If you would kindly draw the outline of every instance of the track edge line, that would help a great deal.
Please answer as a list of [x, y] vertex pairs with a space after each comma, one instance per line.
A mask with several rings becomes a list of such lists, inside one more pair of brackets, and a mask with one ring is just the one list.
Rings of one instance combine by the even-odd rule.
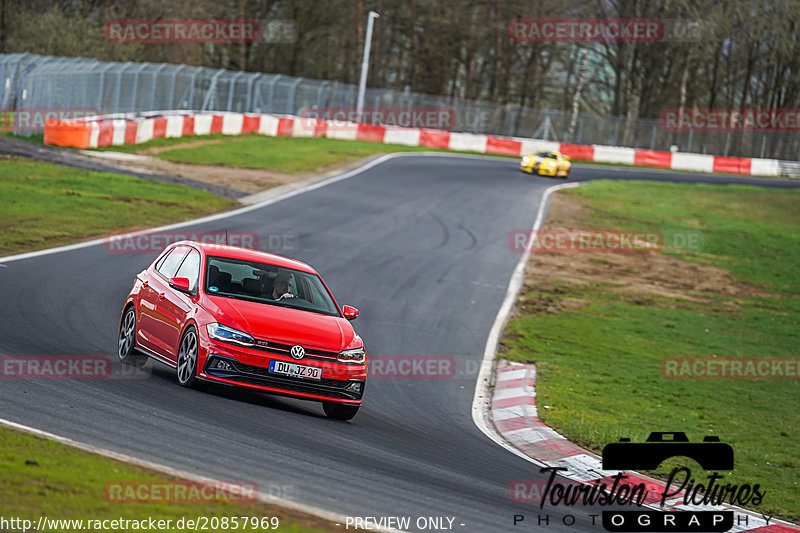
[[[474, 392], [472, 406], [472, 419], [475, 424], [484, 434], [501, 447], [530, 462], [540, 466], [546, 466], [507, 442], [491, 423], [489, 419], [496, 364], [496, 353], [502, 331], [511, 315], [518, 294], [522, 287], [525, 269], [532, 252], [529, 250], [523, 253], [512, 274], [506, 294], [488, 336]], [[539, 204], [539, 209], [531, 231], [538, 231], [543, 223], [550, 196], [560, 190], [579, 187], [580, 183], [568, 183], [548, 187], [545, 191]]]
[[[87, 444], [65, 437], [6, 419], [0, 417], [0, 425], [32, 434], [98, 455], [126, 463], [134, 466], [146, 468], [168, 475], [198, 482], [214, 482], [218, 480], [185, 471], [92, 445]], [[336, 523], [345, 523], [346, 516], [312, 506], [264, 494], [259, 491], [258, 501], [262, 503], [276, 505], [304, 513]], [[385, 529], [379, 530], [388, 533], [400, 533], [396, 530]]]

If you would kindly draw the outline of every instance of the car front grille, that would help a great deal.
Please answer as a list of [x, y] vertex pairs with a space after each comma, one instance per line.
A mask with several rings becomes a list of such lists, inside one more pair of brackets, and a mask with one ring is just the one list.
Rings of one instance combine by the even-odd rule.
[[[295, 345], [274, 342], [261, 339], [257, 339], [254, 348], [258, 350], [281, 355], [290, 356], [290, 349]], [[303, 347], [305, 351], [305, 358], [323, 361], [336, 361], [338, 357], [338, 352], [327, 351], [314, 348]]]
[[[320, 380], [306, 380], [273, 374], [266, 368], [242, 363], [228, 358], [223, 359], [233, 368], [229, 369], [211, 368], [213, 356], [208, 358], [206, 363], [205, 374], [245, 384], [281, 389], [290, 392], [296, 392], [319, 395], [339, 399], [359, 400], [363, 397], [364, 385], [364, 380], [341, 380], [324, 378]], [[346, 388], [354, 382], [361, 382], [360, 392], [355, 392]]]

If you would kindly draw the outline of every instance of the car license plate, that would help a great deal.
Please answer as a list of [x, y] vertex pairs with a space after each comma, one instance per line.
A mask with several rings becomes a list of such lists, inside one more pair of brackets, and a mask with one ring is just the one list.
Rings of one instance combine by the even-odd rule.
[[283, 375], [304, 379], [316, 380], [320, 380], [322, 369], [320, 368], [300, 365], [298, 364], [272, 360], [269, 368], [270, 372]]

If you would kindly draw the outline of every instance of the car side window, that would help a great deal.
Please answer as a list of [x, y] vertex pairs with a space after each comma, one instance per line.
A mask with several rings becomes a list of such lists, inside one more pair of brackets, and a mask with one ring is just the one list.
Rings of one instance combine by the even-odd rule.
[[175, 277], [175, 273], [189, 250], [189, 248], [185, 246], [179, 246], [174, 249], [162, 260], [160, 265], [157, 266], [156, 270], [163, 276], [168, 279]]
[[190, 283], [189, 290], [193, 292], [196, 290], [199, 281], [200, 261], [200, 255], [198, 251], [192, 248], [173, 277], [179, 277], [188, 278]]
[[171, 253], [171, 251], [168, 252], [164, 253], [163, 253], [155, 264], [154, 268], [157, 272], [160, 269], [166, 259]]
[[308, 284], [309, 291], [308, 292], [308, 297], [307, 299], [313, 303], [324, 302], [324, 299], [319, 289], [311, 284]]

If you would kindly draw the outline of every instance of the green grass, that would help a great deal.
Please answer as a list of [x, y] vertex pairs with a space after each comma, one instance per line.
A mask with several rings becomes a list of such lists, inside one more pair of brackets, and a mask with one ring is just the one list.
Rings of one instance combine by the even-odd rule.
[[191, 164], [218, 165], [258, 169], [269, 169], [290, 173], [311, 171], [343, 161], [354, 161], [378, 154], [401, 152], [448, 152], [452, 151], [422, 147], [321, 138], [271, 137], [258, 134], [248, 134], [236, 136], [216, 134], [189, 138], [161, 138], [137, 145], [125, 145], [101, 148], [106, 151], [141, 152], [150, 148], [167, 147], [198, 141], [223, 141], [218, 143], [170, 149], [154, 155], [156, 157], [171, 161]]
[[259, 169], [266, 168], [288, 173], [305, 172], [328, 166], [344, 160], [357, 160], [377, 154], [404, 151], [431, 151], [427, 148], [390, 145], [361, 141], [349, 141], [321, 138], [312, 139], [281, 137], [270, 137], [254, 134], [242, 136], [234, 141], [195, 147], [180, 148], [159, 153], [157, 157], [172, 161], [194, 164], [219, 165]]
[[[728, 270], [737, 286], [749, 285], [754, 296], [705, 294], [709, 302], [695, 302], [682, 299], [612, 292], [614, 284], [597, 282], [581, 285], [560, 280], [545, 280], [526, 294], [529, 301], [580, 299], [582, 306], [560, 306], [564, 311], [544, 314], [533, 304], [510, 321], [499, 357], [537, 364], [537, 400], [543, 420], [574, 441], [597, 452], [622, 436], [643, 441], [651, 431], [683, 431], [695, 442], [712, 433], [734, 446], [736, 467], [726, 482], [759, 484], [767, 490], [764, 501], [757, 510], [795, 520], [800, 519], [800, 402], [800, 381], [713, 380], [668, 380], [661, 378], [660, 363], [664, 357], [770, 357], [800, 356], [800, 191], [633, 182], [596, 182], [564, 192], [590, 208], [581, 227], [599, 229], [655, 229], [667, 231], [702, 231], [703, 250], [665, 249], [663, 253]], [[706, 479], [695, 464], [694, 476]]]
[[22, 135], [16, 136], [14, 135], [13, 131], [3, 131], [0, 134], [3, 138], [7, 138], [13, 140], [17, 140], [30, 142], [36, 144], [44, 145], [44, 133], [39, 133], [31, 134], [30, 136], [26, 136]]
[[198, 217], [239, 205], [234, 202], [189, 187], [115, 174], [88, 171], [18, 158], [0, 157], [0, 256], [65, 244], [128, 229], [150, 227]]
[[[594, 182], [569, 193], [582, 200], [592, 210], [587, 221], [592, 227], [628, 229], [655, 228], [666, 234], [688, 231], [700, 231], [703, 237], [702, 253], [678, 253], [681, 257], [700, 263], [709, 264], [730, 270], [736, 282], [748, 282], [770, 292], [800, 295], [800, 220], [800, 190], [779, 190], [741, 186], [692, 185], [621, 181]], [[673, 249], [670, 253], [681, 252]]]
[[[153, 502], [122, 503], [107, 498], [106, 484], [118, 485], [127, 481], [167, 483], [176, 479], [162, 474], [88, 452], [36, 436], [0, 426], [0, 500], [5, 518], [16, 517], [29, 520], [36, 524], [40, 515], [53, 519], [116, 519], [141, 520], [149, 517], [172, 520], [173, 525], [182, 517], [248, 517], [277, 516], [280, 524], [278, 531], [300, 533], [319, 531], [301, 525], [291, 519], [303, 521], [308, 518], [296, 513], [288, 514], [279, 508], [258, 503], [244, 503], [220, 499], [198, 503], [175, 503]], [[316, 518], [311, 518], [310, 524], [321, 524]], [[174, 527], [165, 531], [177, 531]], [[59, 531], [73, 531], [63, 528]]]

